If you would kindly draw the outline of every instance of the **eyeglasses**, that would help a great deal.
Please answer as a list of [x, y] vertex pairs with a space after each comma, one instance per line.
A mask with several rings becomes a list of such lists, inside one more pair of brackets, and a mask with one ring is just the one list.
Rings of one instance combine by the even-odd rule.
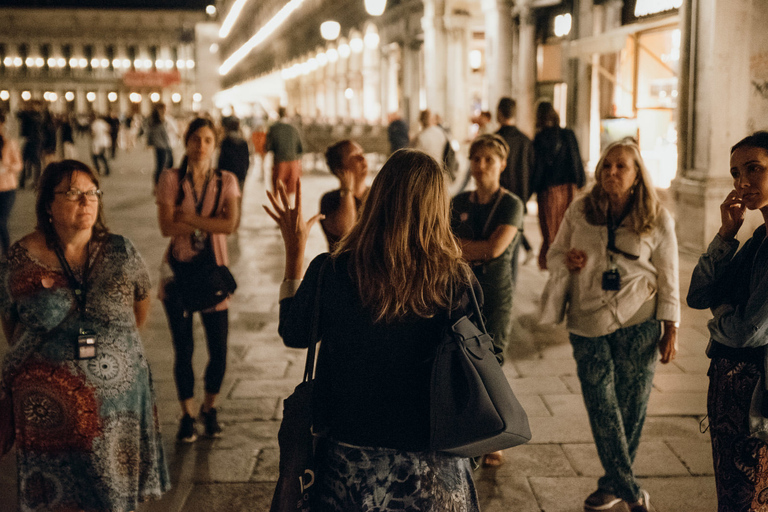
[[55, 194], [60, 195], [64, 195], [67, 200], [73, 202], [80, 201], [83, 196], [89, 201], [98, 201], [102, 197], [103, 193], [100, 189], [94, 189], [86, 191], [82, 191], [78, 189], [73, 188], [67, 191], [59, 192], [55, 192]]

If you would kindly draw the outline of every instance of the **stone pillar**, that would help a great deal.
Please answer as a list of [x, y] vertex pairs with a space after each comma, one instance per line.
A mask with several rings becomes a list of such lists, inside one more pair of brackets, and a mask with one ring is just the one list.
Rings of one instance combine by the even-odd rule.
[[418, 120], [420, 108], [419, 99], [420, 88], [419, 73], [420, 66], [419, 61], [421, 44], [417, 39], [406, 43], [403, 47], [403, 105], [400, 106], [403, 110], [403, 115], [412, 131], [416, 132], [418, 125]]
[[445, 116], [448, 109], [446, 84], [447, 72], [447, 53], [446, 48], [447, 42], [445, 22], [445, 0], [424, 0], [424, 15], [422, 19], [422, 28], [424, 36], [424, 75], [427, 105], [433, 112]]
[[[591, 100], [591, 90], [592, 78], [590, 70], [592, 63], [580, 58], [575, 58], [570, 60], [568, 72], [570, 76], [568, 83], [568, 103], [569, 111], [567, 115], [568, 125], [573, 128], [580, 146], [583, 160], [589, 160], [590, 156], [587, 150], [590, 139]], [[574, 24], [572, 31], [574, 39], [585, 38], [594, 35], [593, 10], [593, 0], [579, 0], [573, 14]]]
[[485, 33], [486, 89], [484, 96], [487, 102], [487, 108], [494, 112], [500, 97], [513, 95], [512, 82], [512, 73], [514, 26], [512, 15], [512, 2], [508, 0], [482, 0], [482, 6], [485, 17]]
[[[516, 123], [520, 130], [530, 136], [534, 135], [535, 117], [536, 60], [537, 56], [535, 18], [529, 4], [529, 0], [525, 0], [518, 3], [516, 11], [518, 16], [517, 76], [517, 80], [513, 85], [513, 97], [517, 103]], [[495, 112], [496, 104], [490, 105], [491, 111]]]
[[[750, 102], [753, 91], [750, 62], [755, 47], [754, 40], [761, 37], [768, 10], [764, 3], [747, 0], [713, 0], [706, 2], [686, 0], [681, 10], [683, 30], [682, 39], [688, 47], [681, 48], [680, 115], [680, 129], [678, 138], [679, 172], [672, 185], [677, 211], [677, 233], [682, 248], [697, 252], [705, 249], [721, 225], [719, 206], [733, 185], [729, 172], [730, 147], [750, 132]], [[751, 230], [743, 227], [739, 237], [751, 235]]]
[[444, 115], [446, 124], [451, 130], [453, 138], [463, 141], [469, 134], [469, 102], [468, 86], [470, 70], [469, 62], [470, 32], [469, 13], [465, 14], [455, 14], [445, 17], [447, 46], [446, 50], [447, 62], [451, 63], [447, 70], [446, 79], [446, 108]]
[[363, 116], [368, 123], [373, 123], [382, 120], [382, 99], [384, 96], [382, 93], [382, 82], [387, 82], [381, 79], [382, 76], [381, 71], [381, 53], [378, 47], [370, 48], [366, 46], [362, 54], [362, 102]]

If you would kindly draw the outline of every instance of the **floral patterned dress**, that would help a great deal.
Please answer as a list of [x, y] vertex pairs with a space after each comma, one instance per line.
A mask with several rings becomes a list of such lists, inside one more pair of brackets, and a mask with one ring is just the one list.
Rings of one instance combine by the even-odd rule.
[[[0, 264], [0, 311], [19, 320], [12, 346], [3, 364], [3, 382], [11, 388], [15, 414], [19, 504], [22, 511], [48, 510], [98, 512], [135, 510], [138, 502], [159, 497], [171, 487], [161, 440], [150, 371], [136, 326], [133, 303], [149, 296], [150, 282], [146, 265], [130, 241], [118, 235], [107, 235], [93, 245], [87, 281], [87, 302], [83, 319], [77, 312], [75, 297], [63, 272], [39, 262], [18, 242], [11, 247], [7, 259]], [[91, 329], [99, 335], [96, 358], [76, 361], [74, 355], [79, 326]]]

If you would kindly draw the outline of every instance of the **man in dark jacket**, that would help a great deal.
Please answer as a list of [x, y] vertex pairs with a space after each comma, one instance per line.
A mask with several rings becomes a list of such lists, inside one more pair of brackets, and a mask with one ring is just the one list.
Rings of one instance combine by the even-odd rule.
[[[497, 117], [500, 127], [496, 134], [502, 137], [507, 142], [509, 149], [506, 166], [500, 177], [500, 185], [522, 199], [524, 211], [528, 212], [526, 205], [532, 193], [530, 183], [534, 154], [532, 142], [528, 137], [515, 126], [516, 104], [515, 99], [504, 97], [499, 100], [497, 111]], [[532, 255], [532, 247], [521, 230], [520, 235], [520, 243], [515, 246], [512, 259], [512, 278], [516, 282], [517, 275], [517, 268], [520, 244], [522, 245], [527, 254], [526, 263]]]

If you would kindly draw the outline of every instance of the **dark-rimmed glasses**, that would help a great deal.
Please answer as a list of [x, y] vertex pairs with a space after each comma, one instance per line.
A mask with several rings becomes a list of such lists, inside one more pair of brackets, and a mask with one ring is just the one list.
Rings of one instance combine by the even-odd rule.
[[86, 191], [82, 191], [75, 188], [73, 188], [66, 191], [60, 192], [54, 192], [54, 194], [59, 195], [64, 195], [67, 200], [73, 202], [80, 201], [82, 197], [85, 197], [87, 201], [98, 201], [102, 197], [103, 193], [100, 189], [94, 189]]

